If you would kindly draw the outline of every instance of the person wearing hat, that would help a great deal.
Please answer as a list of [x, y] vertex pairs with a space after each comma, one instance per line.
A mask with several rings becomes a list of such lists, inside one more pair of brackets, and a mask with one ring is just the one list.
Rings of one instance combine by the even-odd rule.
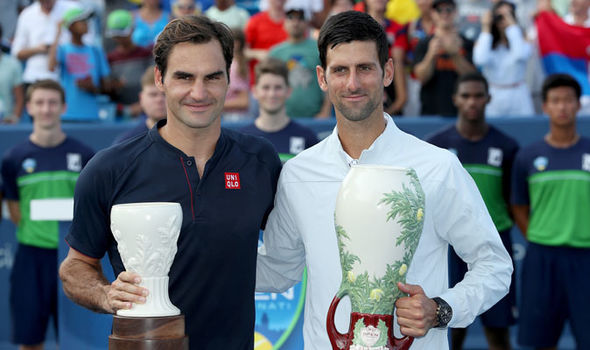
[[309, 21], [312, 15], [304, 8], [285, 7], [286, 17], [284, 23], [284, 28], [288, 35], [287, 40], [271, 48], [269, 56], [279, 59], [287, 63], [292, 92], [286, 102], [286, 112], [288, 116], [297, 118], [304, 117], [329, 118], [331, 113], [331, 103], [327, 97], [320, 88], [317, 82], [315, 69], [320, 63], [318, 50], [316, 41], [308, 37], [309, 27]]
[[[88, 30], [87, 21], [93, 14], [92, 12], [80, 7], [75, 7], [65, 12], [62, 20], [59, 24], [55, 40], [49, 51], [49, 70], [54, 71], [59, 67], [60, 81], [66, 91], [66, 97], [67, 109], [62, 117], [63, 121], [99, 121], [97, 94], [108, 91], [108, 78], [110, 71], [103, 48], [87, 45], [82, 41], [82, 37]], [[67, 28], [71, 35], [71, 42], [60, 45], [59, 40], [62, 28]]]
[[419, 42], [415, 50], [414, 65], [414, 73], [422, 85], [420, 92], [421, 108], [421, 115], [438, 115], [452, 117], [457, 116], [457, 110], [452, 101], [452, 89], [459, 75], [475, 71], [475, 68], [471, 61], [473, 42], [460, 35], [455, 27], [456, 7], [454, 0], [434, 0], [432, 5], [433, 11], [432, 15], [435, 27], [434, 34], [424, 38]]
[[106, 55], [111, 69], [111, 84], [112, 90], [110, 95], [113, 102], [117, 103], [117, 115], [124, 118], [131, 117], [138, 117], [141, 113], [141, 108], [138, 97], [142, 88], [140, 80], [136, 78], [141, 76], [152, 63], [152, 53], [150, 49], [136, 45], [131, 38], [134, 27], [133, 22], [133, 15], [128, 11], [119, 9], [111, 12], [107, 19], [105, 34], [116, 43], [116, 47]]

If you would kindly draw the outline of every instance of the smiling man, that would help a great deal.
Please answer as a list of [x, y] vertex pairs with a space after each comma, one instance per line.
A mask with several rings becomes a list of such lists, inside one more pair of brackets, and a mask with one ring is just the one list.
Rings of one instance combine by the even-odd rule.
[[[188, 16], [170, 22], [159, 36], [154, 49], [156, 86], [166, 95], [167, 118], [158, 122], [146, 135], [112, 147], [99, 153], [83, 173], [76, 189], [73, 225], [66, 239], [71, 248], [59, 271], [66, 293], [76, 303], [99, 312], [113, 313], [120, 309], [132, 308], [134, 303], [143, 303], [150, 291], [138, 286], [142, 277], [125, 271], [110, 229], [110, 209], [115, 204], [138, 202], [179, 202], [183, 210], [183, 222], [178, 242], [178, 250], [169, 274], [170, 299], [186, 317], [186, 329], [191, 349], [252, 349], [254, 336], [254, 293], [256, 252], [259, 233], [272, 206], [280, 162], [271, 144], [265, 140], [220, 128], [220, 117], [229, 83], [228, 73], [233, 54], [233, 39], [227, 26], [203, 17]], [[100, 259], [107, 251], [117, 279], [112, 284], [105, 280], [100, 267]]]
[[11, 219], [17, 227], [16, 235], [19, 242], [11, 275], [10, 292], [10, 306], [12, 325], [12, 341], [19, 346], [19, 350], [41, 350], [51, 317], [57, 328], [57, 276], [58, 260], [57, 253], [59, 233], [57, 221], [32, 221], [31, 200], [44, 200], [49, 204], [52, 199], [71, 198], [74, 194], [74, 189], [79, 173], [94, 153], [89, 147], [68, 136], [62, 131], [60, 119], [65, 110], [65, 92], [58, 82], [51, 80], [41, 80], [29, 86], [26, 95], [26, 107], [33, 120], [33, 131], [27, 140], [8, 150], [2, 161], [2, 176], [5, 195]]
[[[317, 67], [318, 84], [328, 95], [335, 108], [337, 125], [332, 134], [316, 145], [300, 153], [285, 164], [279, 182], [275, 204], [264, 233], [264, 246], [259, 251], [256, 286], [259, 291], [284, 291], [300, 279], [303, 269], [307, 266], [308, 282], [304, 329], [305, 349], [331, 349], [326, 327], [328, 308], [340, 285], [342, 276], [334, 219], [334, 212], [338, 190], [352, 164], [385, 165], [415, 169], [425, 194], [424, 229], [411, 266], [407, 271], [407, 284], [399, 284], [400, 290], [410, 295], [396, 301], [397, 322], [403, 334], [416, 337], [411, 349], [448, 349], [446, 327], [467, 325], [507, 293], [512, 271], [512, 264], [475, 185], [456, 158], [449, 152], [431, 145], [401, 131], [390, 116], [383, 112], [383, 88], [393, 81], [393, 62], [388, 56], [388, 41], [382, 26], [365, 13], [349, 11], [336, 15], [327, 20], [320, 32], [318, 43], [321, 65]], [[472, 268], [461, 284], [449, 289], [447, 281], [447, 252], [449, 243]], [[348, 329], [351, 302], [343, 300], [336, 315], [336, 327], [340, 330]]]

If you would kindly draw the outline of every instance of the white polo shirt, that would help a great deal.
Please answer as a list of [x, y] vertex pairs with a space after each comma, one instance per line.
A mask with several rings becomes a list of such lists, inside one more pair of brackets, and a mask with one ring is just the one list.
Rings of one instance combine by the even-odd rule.
[[[449, 303], [454, 312], [449, 327], [464, 327], [507, 294], [513, 270], [511, 260], [502, 243], [474, 182], [452, 153], [429, 144], [399, 130], [391, 118], [385, 114], [387, 125], [385, 130], [368, 149], [363, 151], [359, 160], [352, 160], [342, 148], [336, 127], [329, 137], [286, 163], [280, 176], [274, 208], [269, 217], [264, 235], [264, 245], [258, 252], [256, 291], [282, 292], [298, 281], [307, 266], [308, 279], [303, 332], [306, 350], [323, 350], [331, 348], [326, 329], [326, 317], [329, 306], [341, 283], [341, 271], [337, 241], [334, 225], [334, 212], [337, 192], [352, 163], [389, 165], [416, 169], [426, 200], [423, 233], [407, 275], [407, 283], [421, 285], [428, 297], [440, 296]], [[457, 252], [469, 265], [469, 271], [462, 282], [448, 289], [447, 245], [451, 243]], [[447, 329], [431, 329], [424, 338], [415, 339], [411, 349], [448, 349]], [[350, 303], [345, 297], [336, 313], [336, 326], [340, 332], [347, 332], [349, 325]]]

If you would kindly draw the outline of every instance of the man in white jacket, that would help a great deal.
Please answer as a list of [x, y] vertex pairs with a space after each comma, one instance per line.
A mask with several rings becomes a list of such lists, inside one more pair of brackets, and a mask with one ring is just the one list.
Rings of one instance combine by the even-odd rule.
[[[305, 349], [324, 350], [331, 348], [326, 329], [326, 319], [328, 308], [340, 285], [342, 276], [334, 220], [334, 210], [338, 189], [352, 164], [378, 164], [412, 168], [416, 171], [425, 194], [424, 229], [407, 276], [407, 284], [398, 284], [401, 291], [409, 295], [396, 301], [396, 333], [416, 337], [410, 349], [448, 349], [446, 326], [465, 327], [507, 293], [512, 271], [512, 264], [473, 181], [454, 155], [447, 151], [433, 146], [399, 130], [391, 118], [382, 111], [383, 88], [393, 80], [393, 65], [387, 51], [387, 38], [381, 26], [367, 15], [359, 12], [346, 12], [330, 18], [322, 28], [318, 42], [321, 64], [317, 67], [318, 83], [329, 96], [336, 110], [337, 126], [331, 135], [315, 146], [303, 152], [285, 164], [280, 178], [274, 207], [264, 233], [264, 246], [260, 248], [257, 267], [257, 290], [280, 292], [298, 282], [305, 266], [308, 273], [308, 283], [304, 325]], [[453, 288], [448, 288], [447, 258], [448, 244], [453, 246], [461, 258], [469, 264], [470, 269], [463, 281]], [[350, 303], [345, 299], [336, 313], [336, 326], [342, 333], [349, 325]]]

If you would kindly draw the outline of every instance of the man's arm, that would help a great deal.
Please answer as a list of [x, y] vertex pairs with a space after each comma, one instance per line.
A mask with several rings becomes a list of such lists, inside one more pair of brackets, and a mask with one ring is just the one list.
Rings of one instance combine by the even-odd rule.
[[526, 239], [527, 233], [529, 223], [530, 215], [530, 205], [520, 205], [512, 204], [512, 211], [516, 224]]
[[24, 106], [24, 91], [23, 86], [24, 85], [20, 84], [13, 87], [14, 103], [14, 105], [11, 122], [17, 123], [22, 115], [23, 110]]
[[122, 272], [112, 284], [108, 282], [102, 271], [100, 260], [86, 256], [74, 249], [70, 248], [67, 256], [61, 265], [59, 270], [59, 274], [66, 296], [76, 303], [93, 311], [103, 313], [114, 313], [120, 309], [130, 309], [133, 303], [145, 303], [145, 298], [148, 293], [147, 289], [138, 286], [142, 279], [136, 274], [129, 272]]
[[18, 200], [6, 200], [7, 205], [9, 213], [10, 219], [14, 224], [14, 225], [18, 226], [19, 223], [21, 219], [21, 213], [20, 209], [19, 202]]
[[416, 62], [414, 69], [414, 73], [418, 79], [421, 83], [425, 83], [429, 81], [434, 73], [435, 69], [435, 59], [442, 46], [439, 38], [433, 36], [430, 41], [426, 44], [425, 42], [419, 43], [419, 47], [417, 47], [416, 51], [423, 50], [424, 48], [420, 48], [420, 44], [427, 45], [427, 47], [425, 55], [420, 60], [420, 57], [416, 57], [417, 64]]
[[396, 302], [396, 309], [397, 321], [400, 326], [400, 330], [403, 335], [415, 337], [421, 337], [427, 334], [428, 331], [436, 325], [436, 316], [437, 306], [436, 302], [426, 296], [422, 288], [417, 285], [398, 283], [398, 288], [403, 292], [408, 294], [408, 297], [399, 298]]

